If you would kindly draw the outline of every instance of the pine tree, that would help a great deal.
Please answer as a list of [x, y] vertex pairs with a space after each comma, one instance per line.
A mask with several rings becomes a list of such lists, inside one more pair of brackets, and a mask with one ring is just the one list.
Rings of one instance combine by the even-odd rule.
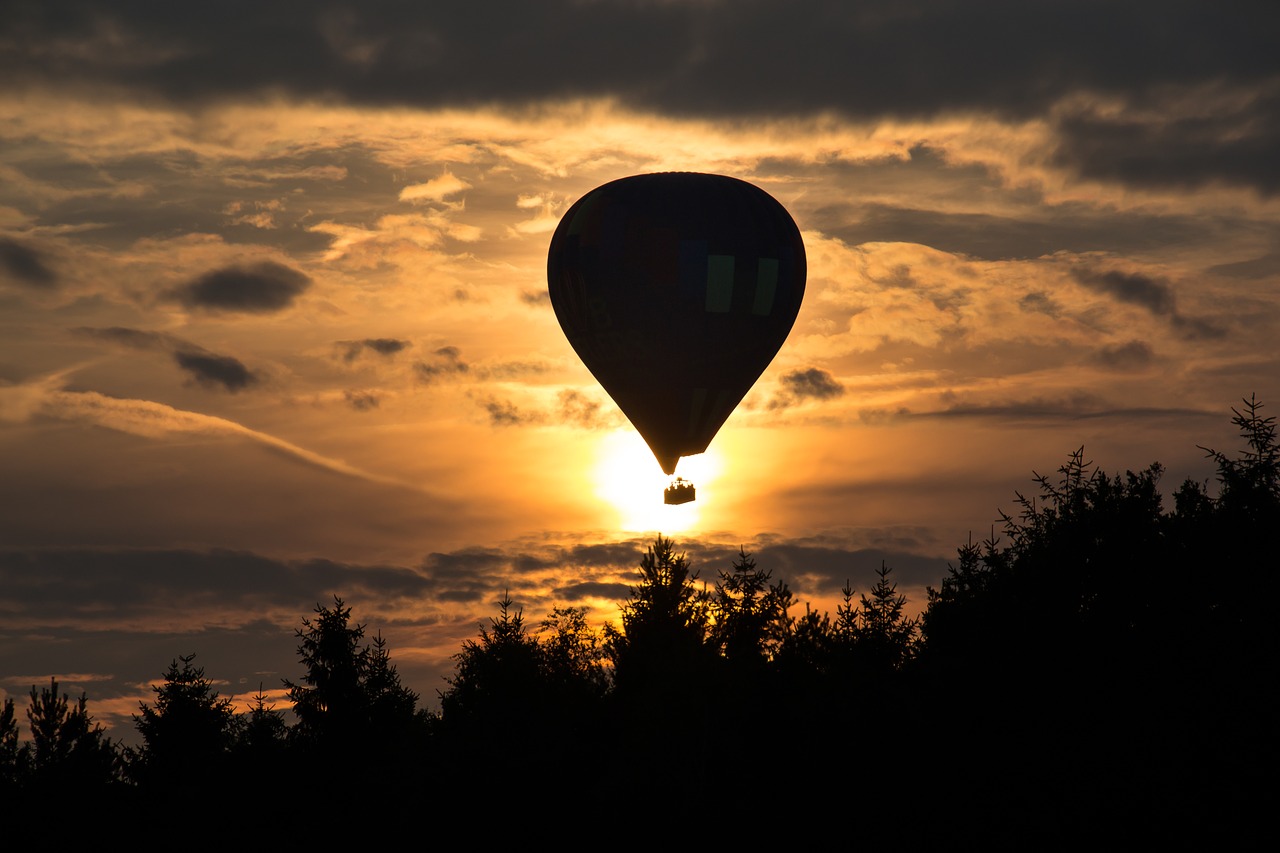
[[741, 549], [729, 572], [721, 572], [710, 602], [710, 610], [713, 620], [709, 637], [728, 661], [762, 663], [772, 658], [788, 633], [791, 623], [788, 612], [794, 601], [785, 581], [771, 584], [771, 572], [759, 569], [754, 559]]
[[154, 705], [140, 702], [140, 713], [133, 717], [136, 728], [143, 738], [144, 746], [134, 759], [132, 773], [140, 782], [160, 787], [172, 795], [185, 788], [220, 784], [224, 761], [235, 740], [239, 720], [234, 714], [231, 700], [220, 697], [201, 667], [192, 666], [195, 654], [172, 660], [161, 684], [152, 688], [155, 694]]
[[303, 619], [304, 629], [297, 630], [299, 659], [307, 670], [300, 683], [284, 680], [298, 723], [291, 732], [300, 746], [324, 755], [338, 773], [354, 764], [383, 764], [404, 759], [405, 744], [416, 739], [415, 728], [425, 720], [416, 710], [417, 694], [402, 685], [381, 634], [369, 645], [364, 643], [365, 625], [351, 623], [351, 610], [335, 595], [333, 608], [315, 606], [316, 619]]
[[24, 757], [19, 759], [28, 772], [29, 784], [36, 790], [101, 787], [120, 780], [122, 768], [121, 755], [115, 744], [109, 740], [87, 711], [87, 696], [83, 693], [74, 705], [67, 694], [59, 696], [57, 680], [51, 677], [50, 686], [39, 691], [32, 685], [27, 714], [32, 741], [24, 747]]
[[16, 786], [19, 776], [19, 728], [16, 718], [16, 710], [14, 700], [6, 698], [0, 712], [0, 793], [12, 790]]

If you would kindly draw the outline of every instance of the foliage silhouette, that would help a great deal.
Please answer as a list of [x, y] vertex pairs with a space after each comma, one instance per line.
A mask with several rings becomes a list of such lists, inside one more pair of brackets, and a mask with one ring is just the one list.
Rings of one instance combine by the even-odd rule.
[[260, 685], [247, 714], [243, 715], [233, 749], [237, 770], [242, 771], [269, 773], [272, 769], [283, 768], [288, 748], [289, 729], [283, 714], [270, 705]]
[[[248, 714], [236, 716], [189, 656], [177, 658], [135, 720], [145, 744], [131, 769], [141, 795], [163, 805], [162, 791], [191, 790], [193, 782], [304, 773], [308, 784], [284, 791], [282, 809], [348, 808], [356, 780], [378, 779], [383, 806], [438, 802], [445, 808], [490, 807], [542, 820], [550, 807], [613, 816], [620, 799], [646, 797], [645, 827], [667, 828], [660, 811], [686, 823], [689, 802], [717, 803], [720, 840], [736, 829], [758, 834], [762, 803], [787, 814], [847, 809], [848, 803], [901, 790], [932, 807], [906, 826], [885, 821], [858, 834], [868, 844], [975, 838], [1015, 845], [1044, 830], [1121, 826], [1148, 842], [1163, 827], [1212, 827], [1220, 845], [1270, 812], [1269, 789], [1259, 784], [1277, 760], [1273, 693], [1280, 649], [1268, 595], [1276, 565], [1275, 530], [1280, 529], [1280, 457], [1274, 421], [1253, 397], [1232, 413], [1246, 449], [1235, 456], [1204, 449], [1218, 468], [1217, 486], [1184, 481], [1167, 510], [1159, 488], [1161, 465], [1114, 477], [1094, 468], [1080, 448], [1051, 476], [1033, 475], [1034, 493], [1015, 493], [1015, 506], [983, 542], [968, 540], [917, 620], [883, 562], [873, 588], [859, 595], [847, 582], [834, 617], [811, 609], [792, 619], [793, 595], [742, 549], [709, 593], [672, 541], [659, 536], [646, 549], [619, 625], [596, 631], [582, 608], [555, 608], [533, 633], [508, 593], [476, 639], [463, 642], [436, 718], [402, 684], [381, 634], [369, 642], [339, 597], [297, 631], [303, 679], [285, 682], [297, 722], [290, 728], [260, 690]], [[120, 752], [89, 719], [84, 695], [75, 705], [53, 683], [30, 697], [31, 742], [21, 743], [13, 702], [0, 709], [0, 789], [60, 802], [68, 791], [119, 789]], [[601, 754], [618, 757], [607, 784], [583, 784]], [[834, 770], [824, 779], [815, 762], [828, 755]]]
[[526, 739], [530, 733], [545, 674], [542, 653], [537, 641], [525, 628], [522, 609], [512, 610], [513, 602], [508, 593], [499, 602], [499, 616], [491, 621], [490, 629], [481, 628], [479, 640], [465, 640], [462, 650], [453, 657], [456, 663], [454, 675], [447, 679], [450, 688], [441, 695], [442, 723], [460, 733], [482, 727], [500, 737]]
[[679, 731], [691, 725], [705, 735], [709, 727], [709, 691], [717, 651], [709, 639], [710, 613], [708, 592], [693, 585], [697, 577], [683, 553], [677, 553], [672, 540], [658, 536], [640, 559], [638, 584], [632, 588], [629, 600], [621, 607], [621, 627], [606, 626], [606, 650], [613, 667], [615, 710], [621, 715], [620, 722], [661, 766], [667, 759], [662, 758], [684, 741]]
[[194, 654], [172, 660], [161, 685], [153, 687], [155, 698], [153, 706], [140, 702], [140, 713], [134, 716], [134, 723], [144, 742], [143, 747], [132, 755], [130, 774], [142, 784], [149, 784], [173, 797], [189, 795], [191, 789], [223, 784], [227, 756], [234, 743], [241, 721], [234, 713], [231, 700], [220, 697], [201, 667], [193, 666]]
[[708, 637], [727, 661], [745, 666], [762, 665], [773, 657], [783, 642], [790, 627], [789, 611], [793, 604], [793, 597], [785, 582], [771, 583], [771, 572], [759, 569], [754, 559], [741, 548], [729, 572], [721, 571], [710, 601], [711, 626]]
[[430, 715], [417, 709], [417, 694], [402, 685], [381, 634], [369, 644], [364, 643], [365, 625], [350, 623], [350, 608], [336, 595], [332, 608], [316, 605], [314, 619], [303, 619], [303, 628], [296, 631], [299, 658], [306, 670], [300, 683], [284, 680], [297, 722], [290, 732], [296, 757], [310, 764], [331, 795], [340, 798], [349, 774], [376, 770], [390, 779], [405, 781], [415, 772], [414, 764], [429, 735]]
[[59, 696], [57, 680], [51, 678], [49, 687], [38, 690], [32, 685], [27, 715], [32, 740], [22, 748], [18, 763], [29, 785], [38, 791], [92, 788], [100, 788], [121, 780], [123, 768], [120, 753], [87, 711], [87, 697], [84, 693], [73, 705], [67, 694]]
[[18, 763], [20, 753], [19, 740], [20, 731], [16, 716], [16, 707], [13, 700], [6, 698], [0, 710], [0, 794], [16, 789], [19, 780]]

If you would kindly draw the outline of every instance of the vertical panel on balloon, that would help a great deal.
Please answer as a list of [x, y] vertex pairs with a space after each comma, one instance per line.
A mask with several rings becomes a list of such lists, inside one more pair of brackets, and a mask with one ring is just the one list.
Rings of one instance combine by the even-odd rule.
[[707, 264], [705, 310], [711, 313], [728, 313], [732, 306], [734, 288], [733, 283], [735, 264], [735, 257], [731, 255], [708, 255]]
[[770, 314], [773, 307], [777, 284], [779, 263], [777, 259], [767, 258], [759, 258], [757, 268], [756, 286], [752, 308], [752, 314], [763, 316]]
[[702, 297], [706, 286], [707, 264], [707, 240], [681, 240], [679, 250], [679, 265], [680, 297], [682, 301], [693, 301]]

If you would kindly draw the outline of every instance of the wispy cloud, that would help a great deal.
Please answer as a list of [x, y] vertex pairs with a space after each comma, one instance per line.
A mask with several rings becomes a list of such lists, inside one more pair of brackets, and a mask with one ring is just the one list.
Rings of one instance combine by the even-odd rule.
[[68, 370], [21, 384], [0, 387], [0, 417], [10, 423], [25, 423], [36, 416], [87, 424], [154, 439], [183, 434], [221, 435], [243, 438], [301, 464], [335, 474], [378, 484], [425, 491], [421, 486], [364, 470], [340, 460], [328, 457], [264, 432], [251, 429], [228, 419], [179, 409], [154, 401], [115, 398], [93, 391], [65, 391], [62, 386], [72, 371]]

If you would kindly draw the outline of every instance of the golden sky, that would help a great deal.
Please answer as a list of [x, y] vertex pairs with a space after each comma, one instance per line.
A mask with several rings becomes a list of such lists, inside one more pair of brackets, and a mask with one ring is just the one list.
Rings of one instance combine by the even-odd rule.
[[[51, 2], [0, 12], [0, 318], [0, 695], [19, 698], [52, 675], [120, 728], [173, 658], [193, 652], [225, 693], [244, 696], [298, 675], [293, 628], [335, 593], [391, 641], [392, 660], [429, 705], [456, 650], [508, 589], [533, 623], [556, 604], [588, 605], [595, 619], [611, 618], [644, 543], [656, 530], [674, 536], [709, 582], [743, 545], [805, 600], [829, 609], [847, 579], [865, 592], [884, 559], [917, 608], [963, 542], [998, 531], [998, 511], [1078, 448], [1108, 472], [1163, 462], [1165, 490], [1213, 475], [1199, 445], [1235, 450], [1229, 410], [1243, 395], [1278, 401], [1280, 67], [1273, 54], [1276, 13], [1263, 3], [1217, 19], [1192, 4], [1164, 6], [1158, 34], [1137, 5], [965, 3], [803, 3], [597, 2], [485, 5], [486, 11], [422, 4], [329, 5], [295, 18], [259, 3], [163, 13], [125, 2], [95, 13]], [[694, 505], [662, 507], [658, 465], [564, 340], [546, 296], [547, 243], [562, 213], [587, 190], [624, 175], [669, 170], [730, 174], [761, 186], [788, 209], [804, 234], [809, 266], [807, 296], [789, 340], [703, 456], [680, 463], [700, 489]]]

